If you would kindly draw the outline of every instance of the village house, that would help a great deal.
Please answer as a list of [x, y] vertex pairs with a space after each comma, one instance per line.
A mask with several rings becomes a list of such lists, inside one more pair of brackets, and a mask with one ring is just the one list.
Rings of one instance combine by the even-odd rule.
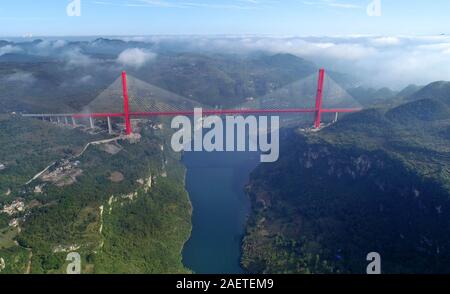
[[3, 210], [0, 212], [3, 212], [11, 216], [12, 215], [21, 212], [23, 212], [25, 208], [25, 206], [24, 202], [18, 199], [17, 199], [12, 202], [12, 203], [8, 205], [4, 205]]
[[19, 222], [17, 218], [12, 219], [9, 223], [9, 226], [12, 227], [17, 227], [19, 224]]

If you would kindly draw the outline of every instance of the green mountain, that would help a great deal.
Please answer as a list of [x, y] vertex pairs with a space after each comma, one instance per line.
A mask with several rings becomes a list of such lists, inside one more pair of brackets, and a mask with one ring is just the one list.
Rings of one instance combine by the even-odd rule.
[[149, 83], [187, 98], [196, 100], [204, 105], [230, 107], [244, 102], [246, 98], [264, 96], [272, 91], [317, 72], [316, 67], [311, 63], [301, 58], [288, 54], [278, 54], [274, 55], [264, 54], [259, 54], [247, 56], [216, 54], [178, 53], [174, 55], [161, 55], [153, 62], [138, 70], [129, 69], [132, 74]]
[[[78, 129], [54, 125], [50, 123], [16, 116], [2, 115], [0, 119], [0, 162], [3, 166], [0, 170], [0, 209], [5, 211], [0, 214], [0, 257], [6, 262], [0, 273], [65, 273], [68, 265], [66, 259], [68, 252], [76, 251], [81, 255], [81, 273], [189, 273], [182, 263], [181, 250], [191, 231], [191, 206], [184, 185], [185, 170], [180, 161], [180, 155], [172, 152], [170, 147], [165, 145], [168, 140], [170, 128], [163, 122], [141, 121], [134, 130], [141, 135], [138, 144], [133, 140], [115, 139], [103, 133], [93, 135]], [[106, 139], [111, 140], [86, 146], [87, 143]], [[154, 126], [164, 123], [163, 129]], [[35, 180], [29, 181], [36, 174]]]
[[397, 95], [398, 98], [403, 98], [403, 99], [408, 97], [414, 94], [423, 88], [422, 86], [419, 86], [412, 84], [408, 86], [400, 91]]
[[450, 82], [440, 81], [438, 81], [430, 84], [423, 88], [407, 98], [407, 100], [411, 101], [421, 99], [425, 99], [429, 98], [438, 99], [442, 102], [448, 105], [450, 105]]
[[[2, 42], [12, 47], [12, 52], [0, 56], [0, 107], [3, 112], [73, 112], [80, 111], [113, 84], [122, 70], [155, 87], [210, 107], [219, 107], [230, 108], [245, 103], [248, 99], [263, 97], [317, 73], [318, 67], [311, 62], [291, 54], [275, 54], [267, 52], [257, 52], [237, 54], [223, 53], [215, 51], [189, 50], [189, 46], [178, 44], [128, 41], [100, 38], [95, 40], [70, 42], [39, 40], [18, 43]], [[124, 50], [137, 48], [153, 53], [154, 57], [138, 66], [128, 66], [118, 62], [118, 57]], [[354, 77], [332, 71], [328, 73], [336, 82], [345, 87], [354, 84]]]
[[365, 107], [372, 106], [377, 104], [387, 102], [385, 101], [393, 98], [396, 97], [398, 93], [388, 88], [383, 88], [379, 89], [360, 87], [347, 89], [348, 93], [354, 97], [359, 103]]
[[2, 113], [13, 112], [44, 113], [48, 112], [59, 113], [69, 113], [79, 110], [91, 101], [107, 87], [110, 83], [114, 81], [120, 71], [106, 71], [99, 69], [90, 71], [86, 68], [69, 68], [65, 63], [55, 60], [47, 62], [36, 62], [30, 63], [25, 61], [17, 62], [0, 62], [0, 108]]
[[248, 223], [247, 232], [243, 242], [242, 264], [249, 272], [280, 273], [365, 273], [367, 265], [366, 257], [369, 252], [380, 252], [383, 273], [450, 273], [450, 242], [447, 237], [450, 231], [450, 138], [448, 134], [450, 126], [450, 114], [448, 110], [448, 102], [441, 83], [425, 86], [426, 91], [439, 90], [440, 95], [403, 104], [393, 108], [370, 109], [346, 116], [337, 123], [316, 133], [305, 133], [291, 128], [281, 134], [281, 148], [279, 161], [272, 164], [262, 164], [253, 173], [247, 189], [251, 198], [253, 210]]
[[[121, 42], [119, 47], [113, 41], [98, 40], [93, 42], [96, 46], [90, 43], [86, 44], [70, 43], [65, 50], [49, 56], [35, 55], [32, 48], [30, 53], [25, 52], [6, 54], [0, 57], [0, 107], [3, 112], [72, 112], [81, 110], [114, 83], [122, 70], [127, 70], [130, 75], [161, 89], [211, 107], [217, 106], [232, 107], [242, 103], [249, 97], [261, 97], [273, 91], [317, 72], [317, 68], [311, 63], [293, 55], [285, 54], [267, 54], [261, 53], [250, 55], [213, 54], [165, 52], [158, 55], [151, 61], [139, 68], [123, 66], [116, 62], [118, 53], [134, 44]], [[335, 77], [341, 77], [336, 72]], [[28, 44], [26, 48], [33, 46]]]
[[360, 86], [358, 87], [348, 88], [347, 91], [352, 97], [365, 107], [374, 107], [378, 106], [382, 107], [388, 105], [394, 106], [405, 102], [406, 101], [411, 101], [410, 98], [412, 96], [422, 89], [423, 87], [412, 84], [399, 91], [395, 91], [390, 89], [386, 87], [377, 89], [373, 88], [368, 88]]
[[450, 106], [440, 100], [436, 99], [421, 99], [401, 105], [389, 111], [386, 115], [392, 120], [394, 120], [400, 123], [406, 123], [414, 121], [427, 121], [444, 120], [450, 116]]
[[[201, 107], [201, 104], [197, 102], [178, 95], [145, 82], [130, 75], [127, 75], [127, 80], [129, 99], [130, 112], [154, 111], [158, 111], [162, 112], [167, 111], [187, 111], [192, 110], [196, 107]], [[83, 110], [85, 112], [123, 112], [122, 78], [120, 77], [106, 89], [96, 98], [87, 105]]]

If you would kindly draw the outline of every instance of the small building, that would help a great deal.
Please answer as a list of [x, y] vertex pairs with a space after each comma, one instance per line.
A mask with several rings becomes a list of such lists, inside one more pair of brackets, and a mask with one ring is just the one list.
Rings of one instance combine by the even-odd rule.
[[17, 218], [12, 219], [9, 223], [9, 226], [12, 227], [17, 227], [19, 224], [19, 222]]
[[25, 210], [25, 206], [24, 202], [17, 199], [18, 200], [14, 200], [10, 205], [4, 205], [3, 210], [0, 211], [9, 215], [11, 215], [22, 212]]

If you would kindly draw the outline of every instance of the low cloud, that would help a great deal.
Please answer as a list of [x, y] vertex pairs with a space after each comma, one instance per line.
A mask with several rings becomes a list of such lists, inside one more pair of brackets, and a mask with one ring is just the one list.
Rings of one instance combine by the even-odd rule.
[[357, 78], [361, 83], [367, 86], [380, 87], [388, 86], [394, 89], [400, 89], [412, 83], [422, 85], [439, 80], [445, 80], [450, 81], [450, 36], [444, 35], [430, 36], [357, 36], [289, 37], [233, 36], [217, 38], [195, 37], [188, 42], [183, 40], [191, 50], [210, 51], [217, 51], [227, 53], [249, 53], [257, 51], [268, 51], [274, 53], [290, 53], [314, 62], [318, 66], [322, 66], [332, 70], [350, 74]]
[[133, 67], [135, 68], [139, 68], [146, 64], [148, 62], [152, 60], [156, 57], [156, 54], [152, 52], [143, 49], [137, 48], [129, 48], [120, 53], [117, 59], [117, 63], [127, 66]]
[[58, 49], [64, 47], [67, 43], [67, 41], [63, 40], [56, 40], [52, 41], [48, 40], [43, 40], [36, 45], [36, 48], [41, 49]]
[[86, 67], [91, 65], [95, 63], [97, 61], [82, 53], [80, 49], [78, 48], [74, 48], [76, 49], [69, 50], [65, 52], [64, 52], [63, 56], [66, 61], [67, 65], [70, 67]]
[[83, 76], [83, 77], [79, 79], [79, 83], [82, 83], [83, 84], [92, 82], [94, 79], [92, 75], [87, 75]]
[[373, 38], [371, 41], [372, 44], [378, 47], [387, 46], [396, 46], [401, 44], [401, 39], [397, 37], [376, 37], [378, 38]]
[[36, 79], [35, 78], [32, 73], [24, 72], [17, 72], [6, 77], [6, 81], [8, 82], [12, 82], [16, 83], [18, 82], [24, 84], [30, 84], [34, 83]]
[[14, 53], [22, 51], [22, 49], [16, 46], [8, 45], [7, 45], [0, 48], [0, 56], [2, 56], [9, 53]]
[[[8, 53], [21, 52], [58, 58], [66, 63], [68, 71], [76, 67], [89, 69], [89, 74], [96, 75], [103, 71], [118, 71], [122, 65], [139, 69], [156, 58], [155, 52], [169, 48], [175, 52], [228, 53], [239, 54], [249, 54], [254, 52], [285, 53], [293, 54], [313, 62], [317, 65], [331, 70], [349, 74], [355, 77], [362, 85], [376, 87], [389, 87], [395, 89], [400, 89], [412, 83], [422, 85], [439, 80], [445, 80], [450, 81], [450, 36], [444, 35], [422, 36], [372, 36], [362, 35], [307, 37], [288, 36], [182, 36], [178, 37], [162, 36], [131, 37], [127, 39], [131, 48], [126, 49], [119, 54], [107, 58], [97, 57], [91, 53], [101, 52], [99, 48], [92, 49], [91, 43], [76, 44], [65, 41], [43, 41], [32, 47], [19, 44], [10, 44], [0, 48], [0, 56]], [[144, 42], [139, 45], [133, 42]], [[84, 82], [90, 82], [87, 77]]]

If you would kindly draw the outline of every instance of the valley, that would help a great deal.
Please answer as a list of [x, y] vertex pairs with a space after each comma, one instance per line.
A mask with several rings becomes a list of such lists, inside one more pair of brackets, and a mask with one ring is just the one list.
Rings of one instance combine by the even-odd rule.
[[[66, 113], [123, 112], [122, 83], [118, 75], [123, 69], [129, 73], [130, 111], [192, 111], [196, 106], [217, 111], [225, 109], [264, 110], [306, 108], [313, 109], [317, 91], [317, 65], [294, 54], [255, 50], [241, 53], [194, 49], [179, 44], [92, 38], [91, 40], [69, 41], [59, 48], [54, 41], [0, 42], [0, 46], [16, 46], [18, 51], [0, 54], [0, 273], [66, 273], [67, 253], [77, 251], [81, 256], [81, 273], [92, 274], [118, 273], [170, 274], [211, 273], [356, 273], [365, 273], [367, 252], [379, 252], [383, 261], [383, 273], [450, 273], [450, 231], [450, 93], [449, 82], [438, 81], [418, 86], [412, 84], [403, 89], [377, 88], [364, 85], [357, 77], [336, 71], [328, 70], [323, 91], [324, 108], [353, 108], [361, 111], [339, 115], [323, 113], [321, 127], [313, 128], [314, 114], [280, 114], [279, 160], [260, 163], [260, 152], [206, 152], [178, 152], [173, 151], [171, 121], [168, 117], [132, 118], [134, 136], [124, 136], [122, 118], [114, 118], [109, 134], [106, 119], [97, 119], [93, 128], [80, 117], [74, 126], [22, 116], [31, 113]], [[118, 56], [129, 49], [141, 49], [149, 59], [140, 66], [120, 64]], [[214, 138], [217, 150], [226, 149]]]

